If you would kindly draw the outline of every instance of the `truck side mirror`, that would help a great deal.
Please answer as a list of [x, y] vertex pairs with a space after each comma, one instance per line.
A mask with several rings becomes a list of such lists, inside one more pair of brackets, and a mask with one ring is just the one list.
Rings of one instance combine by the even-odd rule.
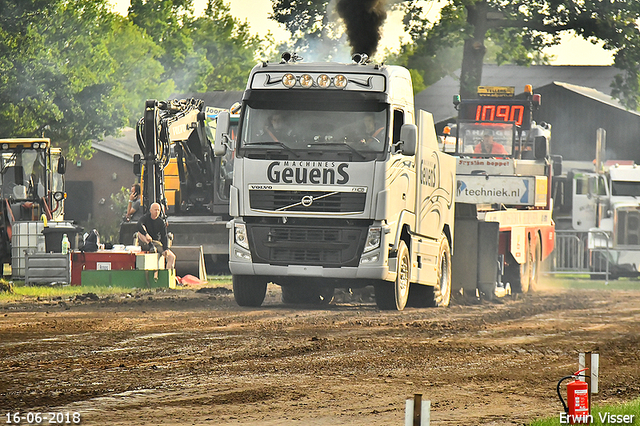
[[546, 158], [548, 154], [548, 142], [546, 136], [536, 136], [534, 139], [534, 155], [536, 160], [540, 160]]
[[226, 154], [227, 149], [230, 149], [228, 141], [230, 140], [228, 134], [230, 126], [230, 115], [228, 111], [223, 111], [218, 114], [217, 118], [215, 139], [214, 146], [214, 155], [220, 157]]
[[404, 155], [411, 156], [415, 155], [416, 151], [417, 141], [417, 134], [418, 130], [416, 125], [412, 124], [403, 124], [401, 128], [400, 135], [400, 139], [398, 143], [399, 148], [400, 152]]
[[141, 175], [141, 168], [142, 164], [141, 159], [141, 155], [139, 154], [134, 154], [133, 161], [133, 173], [135, 176], [140, 177]]
[[66, 160], [64, 156], [60, 156], [58, 159], [57, 166], [57, 173], [61, 175], [64, 175], [66, 171]]
[[553, 176], [560, 176], [562, 173], [562, 165], [563, 157], [560, 155], [553, 155], [551, 156], [552, 164], [552, 168]]

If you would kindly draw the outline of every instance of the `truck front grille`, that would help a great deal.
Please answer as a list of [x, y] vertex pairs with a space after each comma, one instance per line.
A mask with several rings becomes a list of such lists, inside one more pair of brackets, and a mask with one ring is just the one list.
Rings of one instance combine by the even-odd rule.
[[616, 246], [636, 246], [640, 245], [640, 211], [634, 207], [621, 207], [616, 210], [615, 227], [616, 225], [616, 238], [614, 242]]
[[250, 237], [252, 257], [254, 262], [278, 265], [316, 265], [328, 267], [357, 266], [364, 246], [367, 231], [368, 227], [320, 227], [293, 225], [276, 225], [248, 224], [247, 229]]
[[285, 212], [290, 211], [345, 213], [359, 213], [364, 211], [366, 197], [366, 193], [350, 192], [314, 191], [284, 191], [262, 190], [250, 190], [250, 205], [252, 209], [256, 210]]

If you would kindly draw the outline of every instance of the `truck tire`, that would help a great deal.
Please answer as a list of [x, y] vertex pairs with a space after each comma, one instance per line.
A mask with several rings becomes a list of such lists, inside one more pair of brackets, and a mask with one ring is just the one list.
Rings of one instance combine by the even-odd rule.
[[381, 281], [375, 284], [375, 297], [377, 306], [382, 310], [395, 310], [402, 311], [405, 307], [408, 300], [411, 272], [411, 261], [409, 252], [405, 242], [401, 240], [398, 249], [396, 259], [396, 279], [394, 283], [390, 283], [385, 281]]
[[431, 306], [440, 307], [446, 307], [450, 305], [452, 287], [451, 280], [451, 259], [450, 248], [448, 240], [444, 235], [440, 245], [439, 256], [438, 279], [438, 284], [432, 288]]
[[233, 275], [232, 279], [234, 299], [239, 306], [250, 307], [258, 307], [263, 303], [266, 293], [267, 285], [267, 281], [265, 277], [257, 276]]
[[281, 285], [282, 298], [282, 302], [286, 304], [301, 304], [324, 305], [328, 305], [333, 299], [335, 289], [332, 287], [319, 287], [304, 285]]

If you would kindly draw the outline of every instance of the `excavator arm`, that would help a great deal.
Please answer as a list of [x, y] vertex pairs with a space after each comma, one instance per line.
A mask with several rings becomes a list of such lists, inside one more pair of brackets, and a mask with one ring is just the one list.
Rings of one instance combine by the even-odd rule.
[[[189, 194], [203, 188], [202, 193], [207, 195], [206, 187], [212, 182], [212, 158], [210, 145], [205, 135], [205, 123], [204, 100], [190, 99], [161, 101], [147, 100], [144, 115], [138, 123], [137, 130], [137, 141], [142, 153], [142, 161], [144, 165], [143, 180], [143, 205], [145, 212], [154, 201], [164, 206], [164, 212], [168, 211], [167, 200], [165, 192], [165, 180], [164, 171], [170, 161], [172, 148], [176, 153], [180, 178], [181, 193], [188, 194], [184, 199], [189, 204]], [[202, 204], [207, 204], [207, 196], [201, 196], [197, 198]]]

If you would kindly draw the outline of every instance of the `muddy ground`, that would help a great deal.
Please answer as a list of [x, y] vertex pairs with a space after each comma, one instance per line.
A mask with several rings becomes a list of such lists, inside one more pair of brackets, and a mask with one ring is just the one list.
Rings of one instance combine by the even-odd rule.
[[405, 399], [419, 392], [432, 402], [431, 425], [523, 425], [540, 416], [558, 415], [561, 407], [554, 390], [558, 379], [577, 370], [578, 352], [592, 350], [600, 354], [600, 394], [594, 397], [594, 402], [622, 402], [640, 396], [640, 291], [583, 290], [573, 291], [544, 290], [518, 298], [506, 298], [499, 302], [437, 309], [408, 309], [403, 312], [382, 312], [366, 297], [364, 303], [345, 296], [324, 308], [282, 305], [279, 288], [270, 286], [265, 304], [258, 309], [238, 308], [229, 290], [205, 288], [132, 293], [128, 295], [0, 304], [0, 421], [6, 422], [6, 412], [79, 412], [82, 424], [149, 425], [403, 425]]

